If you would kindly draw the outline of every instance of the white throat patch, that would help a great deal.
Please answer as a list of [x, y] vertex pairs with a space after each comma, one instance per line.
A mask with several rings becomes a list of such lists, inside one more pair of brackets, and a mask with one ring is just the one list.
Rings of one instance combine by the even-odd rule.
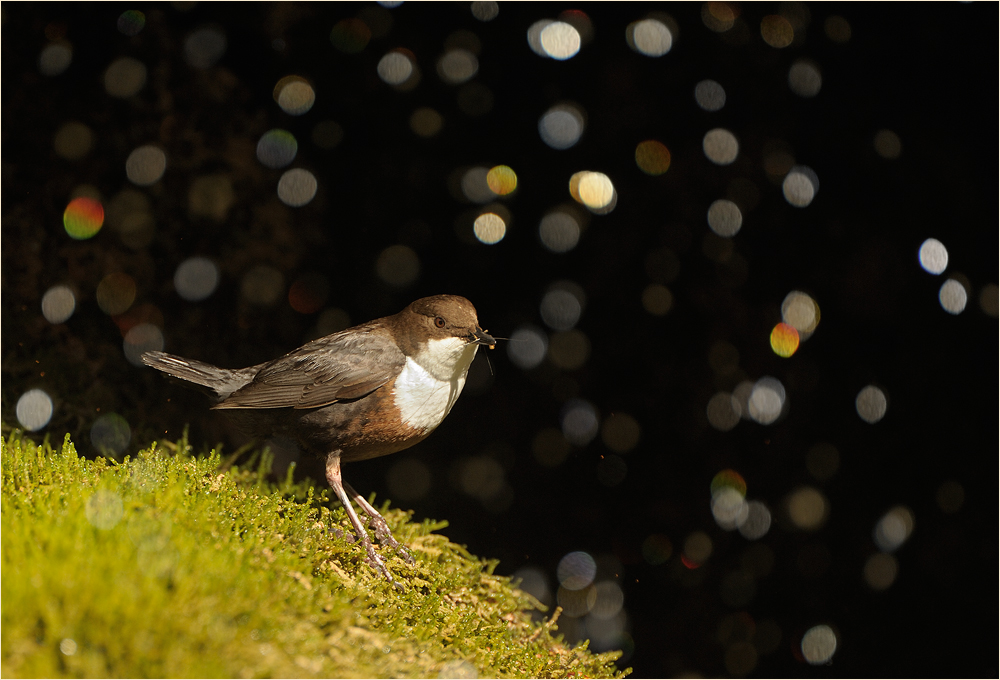
[[406, 358], [406, 362], [395, 383], [393, 397], [403, 422], [412, 427], [428, 432], [436, 428], [450, 411], [464, 387], [468, 370], [479, 346], [458, 338], [429, 340], [424, 350], [415, 356]]

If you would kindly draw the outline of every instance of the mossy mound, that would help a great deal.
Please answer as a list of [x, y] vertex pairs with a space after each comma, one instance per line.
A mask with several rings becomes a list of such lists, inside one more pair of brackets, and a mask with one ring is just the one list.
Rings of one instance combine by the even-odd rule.
[[250, 469], [225, 466], [216, 451], [201, 457], [189, 455], [187, 441], [153, 446], [122, 462], [80, 458], [68, 437], [58, 452], [46, 443], [38, 445], [14, 432], [2, 441], [2, 670], [7, 677], [69, 676], [106, 677], [622, 677], [613, 664], [619, 653], [593, 654], [583, 646], [570, 648], [554, 635], [555, 621], [531, 619], [541, 604], [493, 572], [497, 562], [479, 559], [435, 532], [445, 522], [412, 522], [408, 512], [383, 509], [394, 535], [415, 554], [415, 566], [392, 556], [389, 568], [407, 586], [400, 592], [363, 562], [363, 550], [349, 542], [350, 528], [342, 508], [326, 508], [326, 493], [304, 483], [267, 484], [266, 461]]

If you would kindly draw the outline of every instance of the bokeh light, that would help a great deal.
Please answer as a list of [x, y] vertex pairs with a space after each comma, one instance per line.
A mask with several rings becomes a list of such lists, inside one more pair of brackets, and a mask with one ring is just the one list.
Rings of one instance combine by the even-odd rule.
[[466, 170], [461, 174], [460, 185], [461, 193], [468, 201], [476, 203], [487, 203], [495, 198], [496, 194], [492, 190], [488, 181], [489, 169], [482, 166], [476, 166]]
[[579, 31], [571, 24], [561, 21], [553, 21], [544, 26], [538, 34], [538, 41], [545, 56], [558, 60], [566, 60], [571, 58], [579, 52], [581, 45], [581, 37]]
[[540, 36], [542, 30], [550, 24], [553, 23], [553, 19], [542, 19], [535, 22], [528, 28], [526, 36], [529, 46], [534, 53], [540, 56], [544, 57], [548, 56], [541, 45]]
[[415, 251], [408, 246], [397, 244], [384, 249], [377, 257], [375, 265], [375, 270], [378, 277], [388, 285], [398, 288], [404, 288], [415, 282], [419, 276], [421, 267], [420, 260]]
[[747, 408], [750, 418], [763, 425], [767, 425], [776, 421], [782, 413], [786, 405], [786, 392], [781, 382], [773, 377], [765, 376], [754, 384], [747, 403]]
[[122, 314], [128, 310], [134, 302], [137, 290], [135, 280], [130, 276], [122, 272], [114, 272], [105, 276], [97, 286], [96, 299], [101, 310], [105, 313], [113, 316]]
[[155, 232], [155, 221], [152, 214], [152, 206], [146, 194], [138, 190], [127, 187], [117, 193], [108, 204], [107, 217], [108, 225], [116, 230], [123, 243], [130, 248], [137, 250], [147, 247], [152, 240]]
[[668, 53], [672, 47], [673, 37], [669, 28], [661, 21], [652, 18], [648, 18], [629, 24], [626, 29], [626, 39], [629, 46], [635, 51], [650, 57], [659, 57]]
[[148, 186], [156, 183], [163, 176], [166, 166], [166, 156], [162, 149], [152, 145], [144, 145], [133, 150], [129, 155], [126, 162], [126, 175], [131, 182], [139, 186]]
[[770, 337], [770, 342], [773, 352], [782, 358], [789, 358], [796, 352], [799, 346], [799, 335], [796, 329], [790, 325], [782, 322], [777, 324], [772, 330]]
[[694, 91], [695, 100], [699, 107], [706, 111], [712, 112], [720, 110], [723, 108], [726, 102], [726, 93], [724, 87], [719, 83], [713, 80], [708, 79], [698, 82]]
[[879, 519], [873, 530], [873, 540], [880, 551], [888, 553], [893, 552], [906, 542], [914, 529], [914, 517], [912, 511], [904, 506], [895, 506]]
[[283, 297], [285, 276], [277, 269], [270, 265], [260, 264], [249, 269], [241, 279], [241, 295], [250, 303], [262, 306], [272, 306]]
[[518, 180], [515, 172], [509, 167], [505, 165], [499, 165], [492, 168], [487, 172], [486, 181], [489, 188], [493, 193], [499, 196], [507, 195], [511, 193], [516, 189]]
[[561, 415], [561, 425], [564, 436], [570, 443], [581, 447], [585, 446], [597, 436], [599, 429], [599, 419], [597, 410], [594, 405], [584, 399], [571, 399], [564, 404]]
[[742, 226], [742, 214], [736, 203], [726, 199], [718, 199], [711, 204], [707, 212], [707, 219], [709, 226], [713, 232], [720, 236], [727, 238], [734, 236], [739, 232]]
[[850, 40], [852, 32], [851, 27], [848, 21], [839, 15], [830, 15], [824, 22], [824, 31], [827, 36], [832, 42], [840, 44], [846, 43]]
[[703, 140], [703, 151], [709, 160], [719, 165], [729, 165], [736, 160], [739, 150], [739, 144], [734, 134], [728, 130], [721, 128], [715, 128], [705, 134]]
[[131, 429], [124, 417], [115, 413], [108, 413], [100, 416], [96, 419], [91, 428], [90, 435], [91, 442], [96, 449], [105, 455], [118, 456], [127, 448], [131, 438]]
[[790, 205], [801, 208], [808, 206], [813, 200], [819, 189], [818, 175], [806, 166], [793, 166], [782, 182], [782, 189], [786, 200]]
[[412, 131], [419, 136], [426, 138], [432, 137], [439, 133], [443, 125], [443, 118], [440, 113], [433, 109], [428, 107], [421, 107], [414, 111], [409, 120], [409, 124]]
[[543, 297], [540, 306], [540, 313], [543, 320], [552, 330], [563, 331], [570, 330], [578, 323], [586, 302], [586, 296], [582, 288], [577, 284], [567, 281], [562, 281], [552, 285]]
[[43, 315], [49, 323], [55, 324], [64, 323], [73, 315], [76, 307], [76, 299], [74, 293], [69, 287], [62, 285], [57, 285], [48, 289], [41, 299], [41, 307]]
[[732, 430], [740, 421], [742, 414], [740, 402], [727, 392], [718, 392], [710, 398], [706, 407], [706, 415], [710, 425], [715, 429], [724, 432]]
[[729, 487], [725, 487], [712, 494], [711, 503], [711, 510], [717, 524], [722, 528], [728, 531], [734, 530], [743, 524], [748, 517], [749, 507], [743, 495], [736, 489]]
[[760, 31], [762, 37], [766, 43], [772, 47], [779, 48], [790, 46], [794, 39], [794, 30], [788, 19], [780, 15], [767, 15], [761, 21]]
[[85, 508], [85, 515], [88, 522], [94, 527], [105, 531], [114, 528], [120, 521], [124, 515], [124, 508], [121, 496], [113, 491], [103, 489], [99, 489], [89, 496]]
[[887, 589], [894, 583], [898, 573], [898, 562], [894, 556], [886, 553], [876, 553], [868, 558], [863, 569], [863, 577], [868, 586], [876, 591], [883, 591]]
[[586, 123], [583, 111], [579, 106], [571, 103], [561, 103], [550, 108], [539, 118], [538, 127], [540, 136], [544, 143], [553, 149], [562, 150], [570, 148], [578, 142], [584, 131]]
[[800, 59], [795, 61], [789, 69], [788, 82], [792, 91], [801, 97], [808, 98], [816, 96], [820, 91], [822, 84], [822, 78], [819, 66], [809, 59]]
[[405, 54], [400, 51], [391, 51], [383, 56], [380, 60], [377, 66], [377, 72], [380, 78], [387, 84], [398, 87], [403, 86], [414, 75], [415, 69], [413, 61]]
[[301, 207], [312, 201], [316, 194], [318, 187], [317, 179], [310, 171], [300, 168], [285, 171], [279, 180], [277, 188], [278, 197], [283, 203], [291, 207]]
[[891, 130], [884, 129], [878, 131], [875, 135], [873, 141], [873, 145], [877, 154], [883, 158], [889, 160], [893, 160], [897, 158], [901, 155], [902, 146], [899, 136]]
[[492, 245], [500, 242], [506, 234], [507, 226], [503, 218], [493, 212], [486, 212], [478, 216], [475, 220], [473, 226], [473, 230], [476, 237], [480, 242], [488, 245]]
[[457, 48], [448, 51], [440, 57], [437, 63], [437, 71], [440, 78], [446, 83], [455, 85], [463, 83], [475, 76], [479, 68], [478, 58], [470, 50]]
[[958, 280], [949, 278], [940, 287], [938, 296], [941, 307], [950, 314], [957, 315], [964, 311], [967, 303], [968, 294], [964, 285]]
[[557, 565], [557, 578], [563, 588], [570, 590], [581, 590], [592, 584], [597, 574], [597, 566], [593, 556], [580, 550], [566, 554]]
[[820, 309], [818, 303], [809, 295], [800, 291], [791, 291], [783, 300], [781, 308], [782, 319], [784, 323], [795, 329], [798, 333], [800, 340], [805, 341], [814, 333], [820, 320]]
[[554, 210], [543, 217], [539, 225], [539, 237], [543, 245], [553, 253], [565, 253], [576, 247], [581, 235], [581, 228], [576, 218], [568, 212], [563, 210]]
[[118, 17], [117, 24], [118, 31], [127, 36], [132, 37], [141, 32], [145, 25], [145, 16], [143, 12], [136, 10], [127, 10]]
[[477, 0], [471, 3], [471, 12], [476, 19], [483, 22], [487, 22], [491, 21], [497, 17], [499, 13], [499, 7], [497, 2], [491, 0], [487, 1], [481, 0]]
[[138, 93], [145, 84], [147, 77], [147, 69], [143, 63], [132, 57], [123, 57], [112, 62], [105, 72], [104, 77], [105, 90], [109, 95], [120, 98], [128, 98]]
[[528, 370], [537, 367], [545, 358], [548, 351], [548, 338], [544, 331], [532, 326], [522, 326], [513, 332], [507, 345], [508, 356], [515, 365], [524, 370]]
[[958, 512], [964, 503], [965, 497], [965, 491], [962, 485], [956, 480], [947, 480], [940, 485], [935, 495], [935, 500], [941, 511], [947, 514], [952, 514]]
[[983, 312], [994, 318], [998, 318], [998, 308], [1000, 308], [1000, 289], [997, 284], [986, 284], [981, 290], [979, 297], [979, 303]]
[[644, 288], [641, 296], [641, 300], [643, 308], [646, 312], [655, 316], [662, 316], [666, 314], [673, 308], [674, 300], [673, 293], [665, 286], [661, 284], [656, 283], [648, 285]]
[[560, 369], [569, 371], [578, 369], [584, 365], [590, 356], [591, 344], [584, 332], [574, 329], [554, 333], [550, 340], [548, 355], [553, 365]]
[[275, 101], [284, 112], [290, 115], [297, 116], [307, 113], [313, 106], [315, 102], [315, 91], [311, 84], [304, 78], [291, 74], [280, 79], [273, 90], [273, 96]]
[[725, 2], [710, 1], [703, 3], [701, 10], [701, 17], [705, 26], [714, 32], [723, 33], [731, 29], [734, 25], [735, 21], [739, 14], [738, 7]]
[[617, 193], [613, 184], [608, 176], [603, 173], [590, 171], [583, 171], [575, 173], [571, 178], [569, 185], [570, 194], [577, 201], [596, 214], [606, 214], [612, 211], [617, 203]]
[[179, 296], [185, 300], [194, 302], [206, 299], [216, 290], [219, 280], [219, 269], [213, 261], [205, 257], [199, 256], [193, 256], [184, 260], [177, 268], [174, 275], [174, 287]]
[[37, 431], [43, 428], [50, 422], [54, 409], [53, 401], [45, 391], [40, 389], [32, 389], [23, 393], [18, 399], [15, 411], [17, 419], [21, 426], [29, 431]]
[[698, 568], [706, 562], [710, 557], [713, 551], [714, 547], [712, 540], [707, 534], [701, 531], [697, 531], [688, 535], [684, 541], [682, 551], [682, 559], [683, 563], [687, 568], [692, 569]]
[[453, 477], [458, 483], [459, 488], [466, 494], [479, 500], [487, 510], [500, 510], [506, 508], [510, 503], [512, 491], [505, 478], [505, 471], [498, 461], [488, 455], [481, 455], [457, 460], [453, 470]]
[[947, 268], [949, 257], [947, 249], [939, 240], [932, 238], [928, 238], [921, 244], [918, 255], [920, 263], [923, 269], [929, 273], [937, 275], [942, 273]]
[[207, 69], [213, 66], [225, 53], [227, 46], [227, 38], [220, 28], [213, 27], [205, 27], [194, 30], [186, 39], [184, 45], [184, 59], [191, 66], [198, 69]]
[[73, 238], [79, 240], [89, 239], [97, 234], [104, 222], [104, 209], [100, 201], [90, 198], [81, 196], [70, 201], [65, 209], [63, 217], [63, 223], [66, 233]]
[[58, 155], [68, 160], [79, 160], [88, 154], [93, 147], [94, 135], [91, 129], [83, 123], [74, 121], [66, 123], [60, 127], [53, 139], [53, 147]]
[[747, 505], [746, 517], [738, 527], [739, 532], [748, 540], [757, 540], [765, 536], [768, 532], [771, 526], [772, 516], [770, 511], [764, 503], [756, 501], [750, 501]]
[[274, 169], [282, 168], [290, 164], [295, 158], [298, 148], [297, 140], [292, 133], [281, 129], [272, 129], [262, 135], [257, 144], [256, 153], [258, 160], [267, 167]]
[[641, 435], [641, 428], [638, 421], [631, 415], [621, 412], [611, 414], [603, 423], [601, 434], [603, 443], [612, 451], [622, 454], [629, 452], [637, 446]]
[[858, 394], [855, 401], [856, 410], [859, 416], [865, 421], [871, 424], [877, 423], [885, 416], [887, 409], [887, 399], [884, 392], [879, 388], [873, 385], [868, 385], [861, 390]]
[[164, 347], [164, 338], [161, 329], [152, 323], [138, 323], [130, 328], [125, 334], [123, 342], [123, 350], [128, 361], [135, 366], [143, 366], [142, 354], [148, 351], [161, 351]]
[[61, 74], [69, 67], [72, 62], [72, 47], [67, 43], [60, 42], [48, 44], [39, 54], [38, 65], [39, 72], [43, 75], [51, 77]]
[[809, 664], [818, 665], [829, 663], [837, 649], [837, 638], [833, 630], [828, 625], [818, 625], [811, 628], [803, 635], [800, 646], [803, 657]]
[[669, 169], [671, 161], [671, 155], [669, 149], [661, 142], [654, 140], [646, 140], [637, 145], [635, 153], [635, 159], [638, 166], [644, 173], [655, 176], [664, 174]]
[[786, 506], [789, 518], [794, 526], [805, 531], [816, 531], [824, 524], [829, 514], [829, 503], [823, 494], [813, 486], [802, 486], [790, 493], [786, 500]]
[[229, 210], [237, 199], [229, 176], [224, 174], [213, 174], [195, 178], [189, 189], [188, 196], [188, 209], [191, 217], [206, 217], [220, 223], [226, 220]]
[[331, 30], [330, 39], [335, 48], [346, 54], [357, 54], [364, 50], [372, 36], [372, 32], [365, 22], [357, 18], [346, 18], [337, 22]]

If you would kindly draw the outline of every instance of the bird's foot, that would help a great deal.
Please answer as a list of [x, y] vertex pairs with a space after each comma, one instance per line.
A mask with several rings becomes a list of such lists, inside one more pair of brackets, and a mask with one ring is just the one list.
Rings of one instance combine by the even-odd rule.
[[369, 518], [369, 525], [373, 530], [380, 543], [390, 548], [409, 564], [415, 564], [415, 560], [409, 550], [395, 539], [392, 534], [385, 520], [380, 514]]

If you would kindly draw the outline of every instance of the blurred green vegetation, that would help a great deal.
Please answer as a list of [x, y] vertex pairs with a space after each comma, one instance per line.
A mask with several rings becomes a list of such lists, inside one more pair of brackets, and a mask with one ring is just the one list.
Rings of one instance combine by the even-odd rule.
[[267, 482], [268, 453], [256, 454], [242, 467], [231, 466], [216, 450], [194, 457], [186, 440], [152, 445], [125, 462], [80, 457], [68, 435], [62, 446], [38, 445], [15, 430], [2, 440], [2, 674], [9, 677], [71, 676], [106, 677], [391, 677], [622, 677], [613, 663], [620, 653], [593, 654], [583, 645], [570, 649], [556, 633], [555, 617], [539, 620], [540, 603], [493, 572], [497, 562], [477, 558], [436, 532], [446, 522], [412, 522], [410, 513], [386, 507], [382, 510], [395, 535], [418, 558], [412, 566], [393, 556], [389, 567], [406, 588], [400, 593], [362, 561], [364, 551], [350, 542], [351, 531], [342, 507], [326, 508], [327, 490], [316, 491], [309, 482]]

